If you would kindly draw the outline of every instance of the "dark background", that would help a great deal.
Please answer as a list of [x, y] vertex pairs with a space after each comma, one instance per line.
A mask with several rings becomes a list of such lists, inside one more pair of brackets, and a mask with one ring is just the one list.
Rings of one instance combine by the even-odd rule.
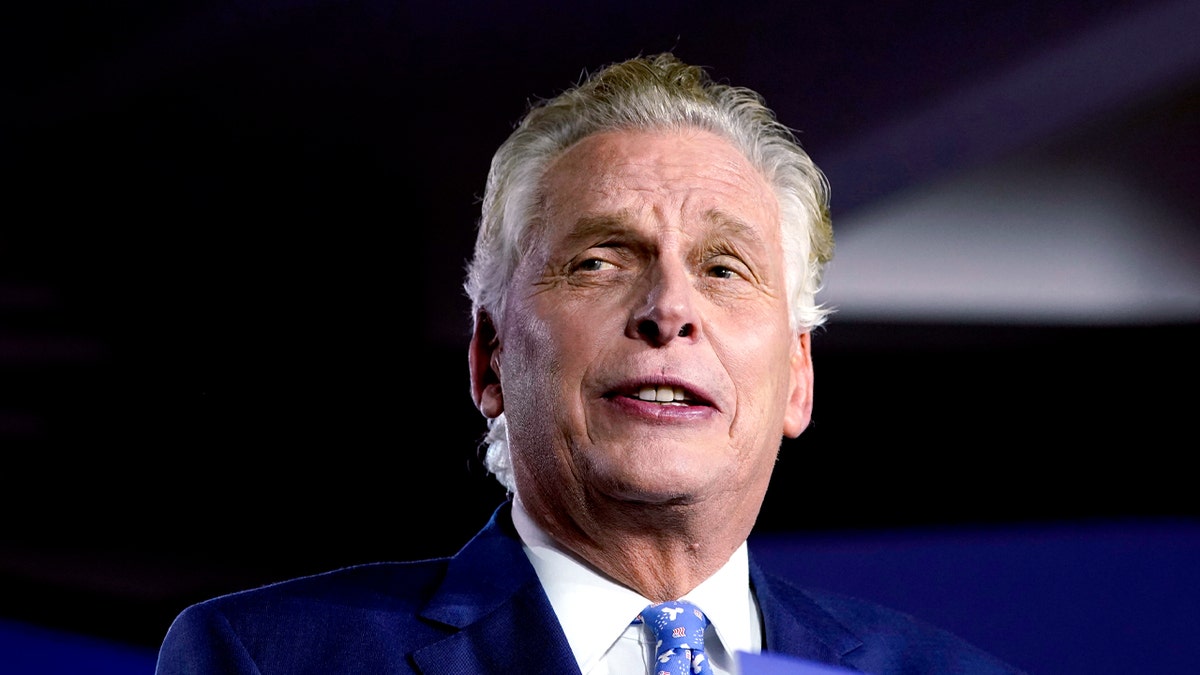
[[[1047, 161], [1111, 165], [1196, 223], [1200, 53], [1194, 45], [1195, 2], [869, 2], [836, 3], [597, 2], [555, 3], [215, 2], [22, 3], [4, 10], [3, 221], [0, 225], [0, 484], [0, 615], [153, 648], [184, 605], [221, 592], [344, 564], [452, 553], [486, 518], [503, 494], [476, 462], [484, 421], [469, 401], [466, 357], [469, 317], [461, 282], [490, 155], [533, 99], [553, 95], [607, 62], [669, 49], [722, 79], [759, 90], [831, 178], [835, 234], [868, 236], [870, 207], [964, 172]], [[1196, 229], [1175, 247], [1193, 284], [1166, 311], [1124, 314], [855, 312], [853, 295], [814, 340], [817, 393], [813, 424], [798, 440], [786, 441], [759, 525], [763, 534], [1195, 519], [1198, 512], [1190, 455], [1197, 407]]]

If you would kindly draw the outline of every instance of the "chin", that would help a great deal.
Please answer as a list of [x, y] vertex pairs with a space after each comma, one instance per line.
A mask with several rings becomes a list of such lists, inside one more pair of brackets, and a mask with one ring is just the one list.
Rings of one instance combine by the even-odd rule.
[[648, 504], [663, 504], [684, 505], [698, 502], [714, 492], [714, 482], [711, 474], [700, 476], [689, 474], [658, 474], [651, 476], [628, 477], [611, 481], [609, 490], [604, 491], [611, 496], [620, 500]]

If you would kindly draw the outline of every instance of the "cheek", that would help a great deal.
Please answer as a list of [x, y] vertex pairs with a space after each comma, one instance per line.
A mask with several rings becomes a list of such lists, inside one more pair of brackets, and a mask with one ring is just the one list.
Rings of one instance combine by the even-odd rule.
[[577, 390], [595, 351], [600, 329], [578, 321], [581, 315], [564, 312], [562, 305], [552, 308], [534, 299], [513, 307], [503, 341], [502, 374], [506, 402], [515, 399], [512, 403], [533, 409], [532, 419], [543, 417], [546, 411], [566, 405], [578, 397]]
[[557, 363], [556, 344], [551, 338], [552, 334], [551, 328], [528, 312], [521, 312], [518, 319], [510, 325], [502, 343], [502, 384], [506, 385], [505, 390], [506, 398], [531, 388], [541, 386], [550, 381], [554, 373], [558, 371]]
[[767, 330], [742, 332], [743, 339], [737, 341], [736, 348], [725, 351], [729, 355], [724, 359], [730, 376], [737, 388], [738, 416], [740, 421], [762, 426], [766, 419], [782, 418], [790, 388], [790, 343], [786, 337], [786, 328], [777, 327]]

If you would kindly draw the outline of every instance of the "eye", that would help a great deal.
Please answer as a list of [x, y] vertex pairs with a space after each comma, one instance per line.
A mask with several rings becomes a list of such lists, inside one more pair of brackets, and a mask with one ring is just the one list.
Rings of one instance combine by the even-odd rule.
[[712, 278], [727, 280], [749, 279], [753, 278], [750, 269], [744, 261], [736, 256], [725, 254], [716, 256], [708, 261], [705, 271], [705, 275]]
[[611, 262], [598, 258], [587, 258], [578, 262], [574, 267], [575, 271], [592, 272], [613, 268], [614, 266]]
[[708, 273], [711, 276], [723, 279], [731, 279], [737, 277], [737, 272], [727, 266], [717, 265], [710, 268]]

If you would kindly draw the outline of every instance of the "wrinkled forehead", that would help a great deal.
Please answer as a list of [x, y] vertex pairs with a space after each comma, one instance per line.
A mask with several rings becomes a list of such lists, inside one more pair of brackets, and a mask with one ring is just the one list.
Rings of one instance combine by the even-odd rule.
[[779, 206], [774, 192], [764, 176], [728, 141], [712, 132], [692, 129], [687, 130], [602, 132], [581, 140], [549, 164], [542, 178], [538, 213], [542, 226], [575, 227], [578, 222], [589, 228], [646, 223], [679, 227], [684, 224], [717, 225], [727, 228], [762, 228], [761, 235], [769, 237], [779, 226]]

